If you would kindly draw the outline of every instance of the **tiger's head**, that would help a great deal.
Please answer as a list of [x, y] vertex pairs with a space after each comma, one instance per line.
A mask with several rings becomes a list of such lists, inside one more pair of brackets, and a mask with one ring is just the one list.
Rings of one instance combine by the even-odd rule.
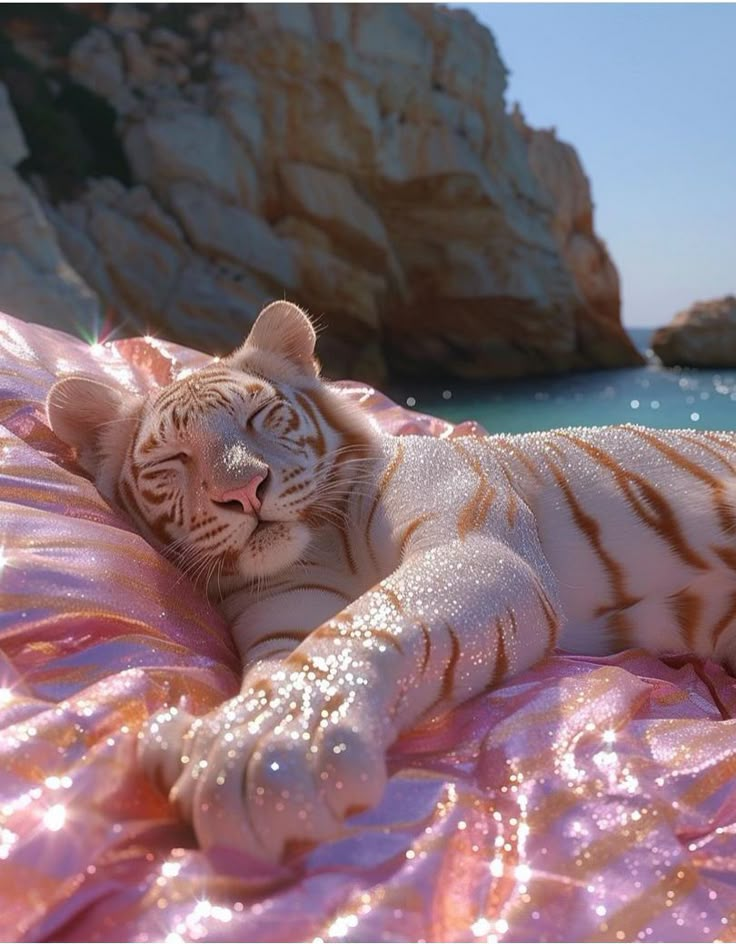
[[90, 377], [70, 376], [55, 383], [47, 398], [47, 414], [52, 431], [75, 449], [81, 466], [92, 475], [101, 494], [128, 513], [145, 536], [183, 569], [207, 584], [211, 575], [248, 582], [271, 576], [300, 560], [320, 524], [338, 518], [352, 480], [374, 456], [376, 433], [361, 410], [322, 383], [314, 356], [316, 334], [307, 316], [292, 303], [276, 302], [262, 310], [244, 344], [236, 352], [140, 397]]

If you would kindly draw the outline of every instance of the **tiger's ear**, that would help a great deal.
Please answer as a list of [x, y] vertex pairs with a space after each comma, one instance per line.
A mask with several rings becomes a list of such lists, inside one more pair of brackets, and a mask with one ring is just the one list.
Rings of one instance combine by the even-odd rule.
[[55, 383], [47, 395], [46, 408], [49, 426], [58, 437], [77, 451], [82, 467], [94, 473], [95, 458], [100, 442], [100, 437], [109, 430], [112, 435], [115, 429], [114, 421], [125, 419], [132, 411], [138, 400], [134, 395], [127, 394], [97, 378], [85, 376], [69, 376]]
[[319, 370], [314, 354], [316, 341], [316, 333], [306, 313], [290, 302], [278, 301], [272, 303], [261, 311], [243, 345], [231, 355], [230, 360], [233, 366], [246, 370], [250, 368], [266, 376], [284, 380], [297, 379], [297, 377], [314, 379], [318, 376]]

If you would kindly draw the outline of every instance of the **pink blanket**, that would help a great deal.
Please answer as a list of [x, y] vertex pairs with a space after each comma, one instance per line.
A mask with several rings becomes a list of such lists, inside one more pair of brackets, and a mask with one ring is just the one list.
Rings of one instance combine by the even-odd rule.
[[[606, 659], [559, 655], [501, 688], [470, 701], [440, 722], [405, 735], [391, 752], [393, 778], [379, 808], [354, 820], [348, 837], [318, 849], [290, 869], [268, 870], [254, 863], [198, 851], [191, 832], [134, 764], [135, 733], [148, 715], [184, 695], [192, 712], [202, 713], [236, 690], [238, 662], [221, 620], [196, 591], [102, 500], [45, 425], [43, 403], [49, 384], [61, 374], [81, 369], [133, 387], [164, 381], [204, 357], [151, 339], [90, 346], [53, 331], [0, 316], [0, 937], [4, 940], [259, 941], [734, 940], [736, 927], [736, 683], [719, 666], [680, 656], [662, 661], [637, 650]], [[461, 429], [402, 410], [372, 391], [352, 384], [346, 394], [366, 401], [387, 430], [446, 436], [479, 432], [471, 423]]]

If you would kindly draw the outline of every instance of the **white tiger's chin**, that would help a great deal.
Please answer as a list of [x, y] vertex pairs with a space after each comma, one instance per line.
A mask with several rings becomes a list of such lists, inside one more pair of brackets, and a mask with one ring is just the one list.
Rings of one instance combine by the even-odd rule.
[[295, 564], [306, 550], [312, 538], [311, 529], [300, 521], [279, 521], [277, 522], [263, 522], [248, 540], [239, 557], [238, 568], [241, 575], [248, 580], [272, 576]]

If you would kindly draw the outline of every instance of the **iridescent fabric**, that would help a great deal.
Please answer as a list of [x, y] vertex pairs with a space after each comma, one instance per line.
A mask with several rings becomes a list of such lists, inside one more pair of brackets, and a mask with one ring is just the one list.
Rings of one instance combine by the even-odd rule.
[[[392, 780], [380, 808], [353, 821], [349, 835], [275, 871], [222, 850], [207, 857], [197, 849], [191, 832], [134, 765], [135, 733], [145, 718], [164, 704], [184, 698], [192, 712], [202, 713], [237, 689], [238, 662], [221, 620], [202, 598], [103, 501], [44, 423], [43, 401], [54, 378], [71, 370], [103, 375], [134, 388], [162, 381], [203, 361], [201, 355], [147, 339], [91, 346], [49, 330], [3, 317], [0, 321], [0, 884], [0, 939], [265, 941], [340, 940], [733, 940], [736, 931], [736, 682], [718, 667], [685, 657], [660, 661], [638, 650], [601, 660], [563, 654], [400, 740], [391, 753]], [[347, 385], [345, 394], [364, 400], [385, 429], [433, 435], [477, 434], [474, 424], [459, 428], [405, 411], [364, 387]]]

